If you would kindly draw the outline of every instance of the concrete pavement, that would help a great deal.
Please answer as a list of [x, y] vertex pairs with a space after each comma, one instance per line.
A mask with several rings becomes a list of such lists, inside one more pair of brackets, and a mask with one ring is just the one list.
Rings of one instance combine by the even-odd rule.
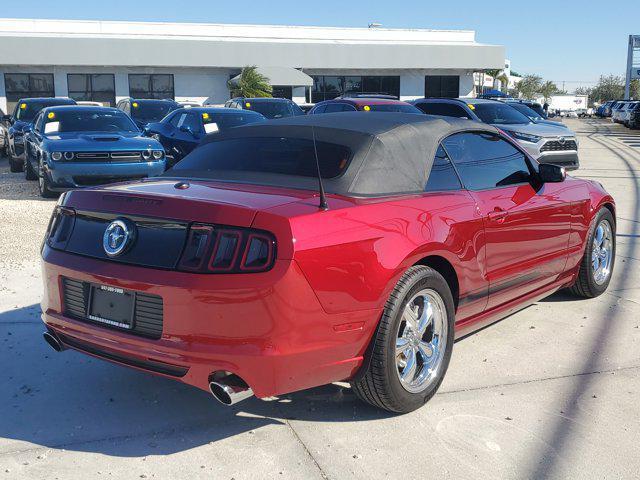
[[599, 180], [615, 196], [618, 206], [618, 247], [614, 277], [608, 293], [594, 300], [580, 300], [558, 293], [456, 344], [448, 375], [439, 393], [424, 408], [403, 417], [382, 413], [357, 401], [346, 385], [335, 384], [266, 401], [253, 399], [224, 409], [207, 394], [181, 384], [123, 368], [73, 352], [56, 354], [42, 341], [38, 302], [42, 291], [38, 267], [29, 261], [0, 271], [0, 471], [0, 479], [89, 479], [98, 478], [219, 479], [468, 478], [612, 478], [638, 478], [640, 425], [640, 215], [639, 210], [640, 134], [602, 120], [568, 120], [570, 127], [579, 132], [582, 167], [575, 175]]

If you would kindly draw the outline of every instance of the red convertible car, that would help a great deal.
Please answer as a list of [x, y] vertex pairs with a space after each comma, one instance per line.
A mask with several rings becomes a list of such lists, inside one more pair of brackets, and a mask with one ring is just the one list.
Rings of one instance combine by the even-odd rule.
[[42, 304], [46, 340], [57, 350], [71, 348], [113, 362], [179, 380], [207, 391], [227, 405], [252, 395], [264, 398], [343, 380], [350, 381], [358, 398], [393, 412], [408, 412], [421, 406], [435, 394], [447, 370], [455, 339], [496, 321], [564, 287], [585, 298], [602, 294], [610, 282], [615, 256], [615, 204], [600, 183], [566, 177], [562, 167], [536, 164], [509, 138], [493, 127], [473, 122], [407, 114], [354, 112], [288, 118], [229, 130], [213, 135], [163, 176], [137, 182], [69, 192], [62, 197], [54, 213], [43, 246], [45, 296]]

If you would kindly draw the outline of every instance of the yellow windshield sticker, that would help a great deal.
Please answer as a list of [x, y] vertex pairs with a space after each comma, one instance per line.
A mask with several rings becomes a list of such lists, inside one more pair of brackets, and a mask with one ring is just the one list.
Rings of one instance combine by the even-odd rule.
[[209, 114], [205, 112], [203, 114], [202, 112], [202, 117], [204, 120], [208, 120], [209, 118]]
[[139, 103], [136, 102], [132, 103], [133, 108], [138, 108], [138, 104]]
[[246, 102], [245, 105], [248, 109], [249, 108], [251, 107], [251, 103], [250, 102]]
[[54, 119], [55, 117], [55, 113], [53, 112], [49, 112], [47, 116], [49, 120], [50, 119]]
[[364, 111], [370, 111], [371, 109], [371, 107], [367, 105], [366, 105], [363, 107]]
[[475, 106], [472, 104], [468, 104], [468, 106], [471, 110], [475, 110]]
[[25, 109], [27, 108], [27, 104], [26, 103], [22, 103], [20, 106], [20, 108], [24, 110]]

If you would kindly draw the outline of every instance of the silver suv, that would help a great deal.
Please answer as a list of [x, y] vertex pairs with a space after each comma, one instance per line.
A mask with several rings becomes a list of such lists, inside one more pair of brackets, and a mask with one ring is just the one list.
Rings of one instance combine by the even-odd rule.
[[481, 99], [418, 99], [410, 102], [426, 114], [461, 118], [465, 118], [490, 124], [500, 129], [509, 135], [528, 153], [540, 163], [548, 163], [562, 166], [569, 170], [579, 169], [578, 142], [574, 132], [564, 126], [557, 126], [532, 122], [529, 118], [508, 104], [500, 101]]

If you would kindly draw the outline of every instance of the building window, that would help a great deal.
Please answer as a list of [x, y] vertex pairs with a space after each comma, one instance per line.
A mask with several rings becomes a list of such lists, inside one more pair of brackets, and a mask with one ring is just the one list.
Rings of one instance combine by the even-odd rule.
[[425, 76], [425, 98], [459, 98], [460, 82], [460, 76], [448, 76]]
[[291, 100], [292, 100], [292, 91], [293, 87], [291, 86], [272, 86], [272, 97], [277, 98], [285, 98]]
[[45, 73], [32, 74], [28, 73], [6, 73], [4, 76], [8, 112], [12, 112], [17, 102], [22, 98], [49, 97], [55, 97], [54, 84], [54, 78], [53, 74]]
[[400, 93], [400, 76], [313, 76], [314, 84], [312, 90], [312, 96], [311, 101], [316, 102], [333, 99], [344, 94], [355, 93], [382, 93], [392, 95], [399, 97]]
[[67, 74], [69, 96], [77, 101], [92, 101], [99, 102], [106, 106], [115, 106], [115, 76], [112, 74]]
[[129, 93], [131, 97], [145, 99], [174, 99], [174, 79], [172, 74], [129, 74]]

